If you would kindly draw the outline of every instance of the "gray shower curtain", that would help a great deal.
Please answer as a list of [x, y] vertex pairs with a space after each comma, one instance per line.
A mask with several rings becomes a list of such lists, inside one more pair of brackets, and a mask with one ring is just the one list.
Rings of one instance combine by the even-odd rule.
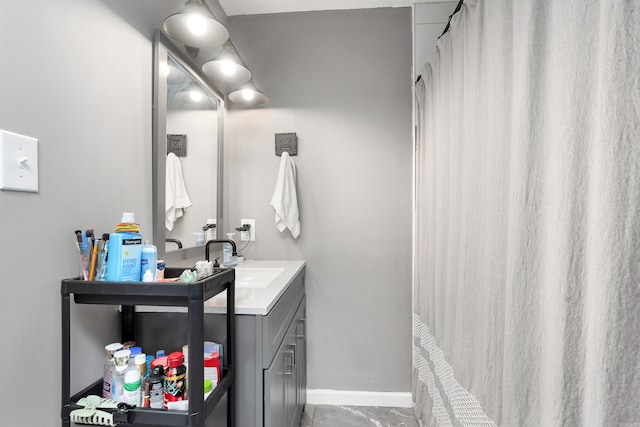
[[427, 63], [416, 87], [417, 114], [415, 243], [414, 252], [414, 398], [417, 415], [423, 426], [640, 426], [640, 0], [467, 0]]

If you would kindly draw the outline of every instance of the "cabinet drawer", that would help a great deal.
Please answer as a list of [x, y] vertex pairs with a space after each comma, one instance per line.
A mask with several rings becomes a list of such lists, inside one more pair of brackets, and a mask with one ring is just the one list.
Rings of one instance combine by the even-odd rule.
[[304, 295], [304, 280], [305, 270], [303, 269], [295, 278], [287, 290], [269, 313], [269, 314], [262, 319], [263, 335], [263, 368], [268, 368], [285, 336], [288, 328]]

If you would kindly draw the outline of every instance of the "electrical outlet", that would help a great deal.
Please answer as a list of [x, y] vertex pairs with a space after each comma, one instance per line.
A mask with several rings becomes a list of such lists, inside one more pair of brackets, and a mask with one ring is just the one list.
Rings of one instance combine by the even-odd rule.
[[[210, 227], [212, 228], [207, 228], [207, 230], [205, 230], [205, 242], [210, 240], [214, 240], [217, 239], [217, 227]], [[206, 221], [206, 225], [215, 225], [217, 224], [217, 220], [208, 218]]]
[[255, 233], [256, 235], [255, 226], [255, 219], [241, 219], [241, 226], [245, 225], [249, 225], [251, 228], [247, 231], [242, 231], [240, 232], [241, 236], [241, 241], [255, 241]]

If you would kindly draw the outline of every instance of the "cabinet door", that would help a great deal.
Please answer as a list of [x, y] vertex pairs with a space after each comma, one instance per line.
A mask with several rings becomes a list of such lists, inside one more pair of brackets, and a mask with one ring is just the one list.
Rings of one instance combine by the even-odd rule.
[[307, 354], [306, 349], [306, 308], [305, 299], [303, 299], [295, 319], [296, 325], [296, 341], [297, 345], [296, 350], [297, 374], [298, 404], [300, 412], [302, 412], [306, 403], [307, 364], [306, 361]]
[[264, 370], [264, 427], [280, 427], [287, 426], [286, 418], [287, 420], [285, 397], [285, 362], [290, 365], [291, 355], [284, 350], [287, 350], [286, 346], [281, 346], [276, 355], [269, 369]]

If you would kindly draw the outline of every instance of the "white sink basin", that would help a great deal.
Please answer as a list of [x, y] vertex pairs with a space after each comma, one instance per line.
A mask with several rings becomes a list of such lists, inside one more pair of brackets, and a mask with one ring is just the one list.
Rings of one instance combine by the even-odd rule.
[[235, 287], [245, 287], [262, 288], [266, 287], [274, 281], [286, 269], [282, 268], [266, 268], [244, 267], [236, 267], [235, 272]]

